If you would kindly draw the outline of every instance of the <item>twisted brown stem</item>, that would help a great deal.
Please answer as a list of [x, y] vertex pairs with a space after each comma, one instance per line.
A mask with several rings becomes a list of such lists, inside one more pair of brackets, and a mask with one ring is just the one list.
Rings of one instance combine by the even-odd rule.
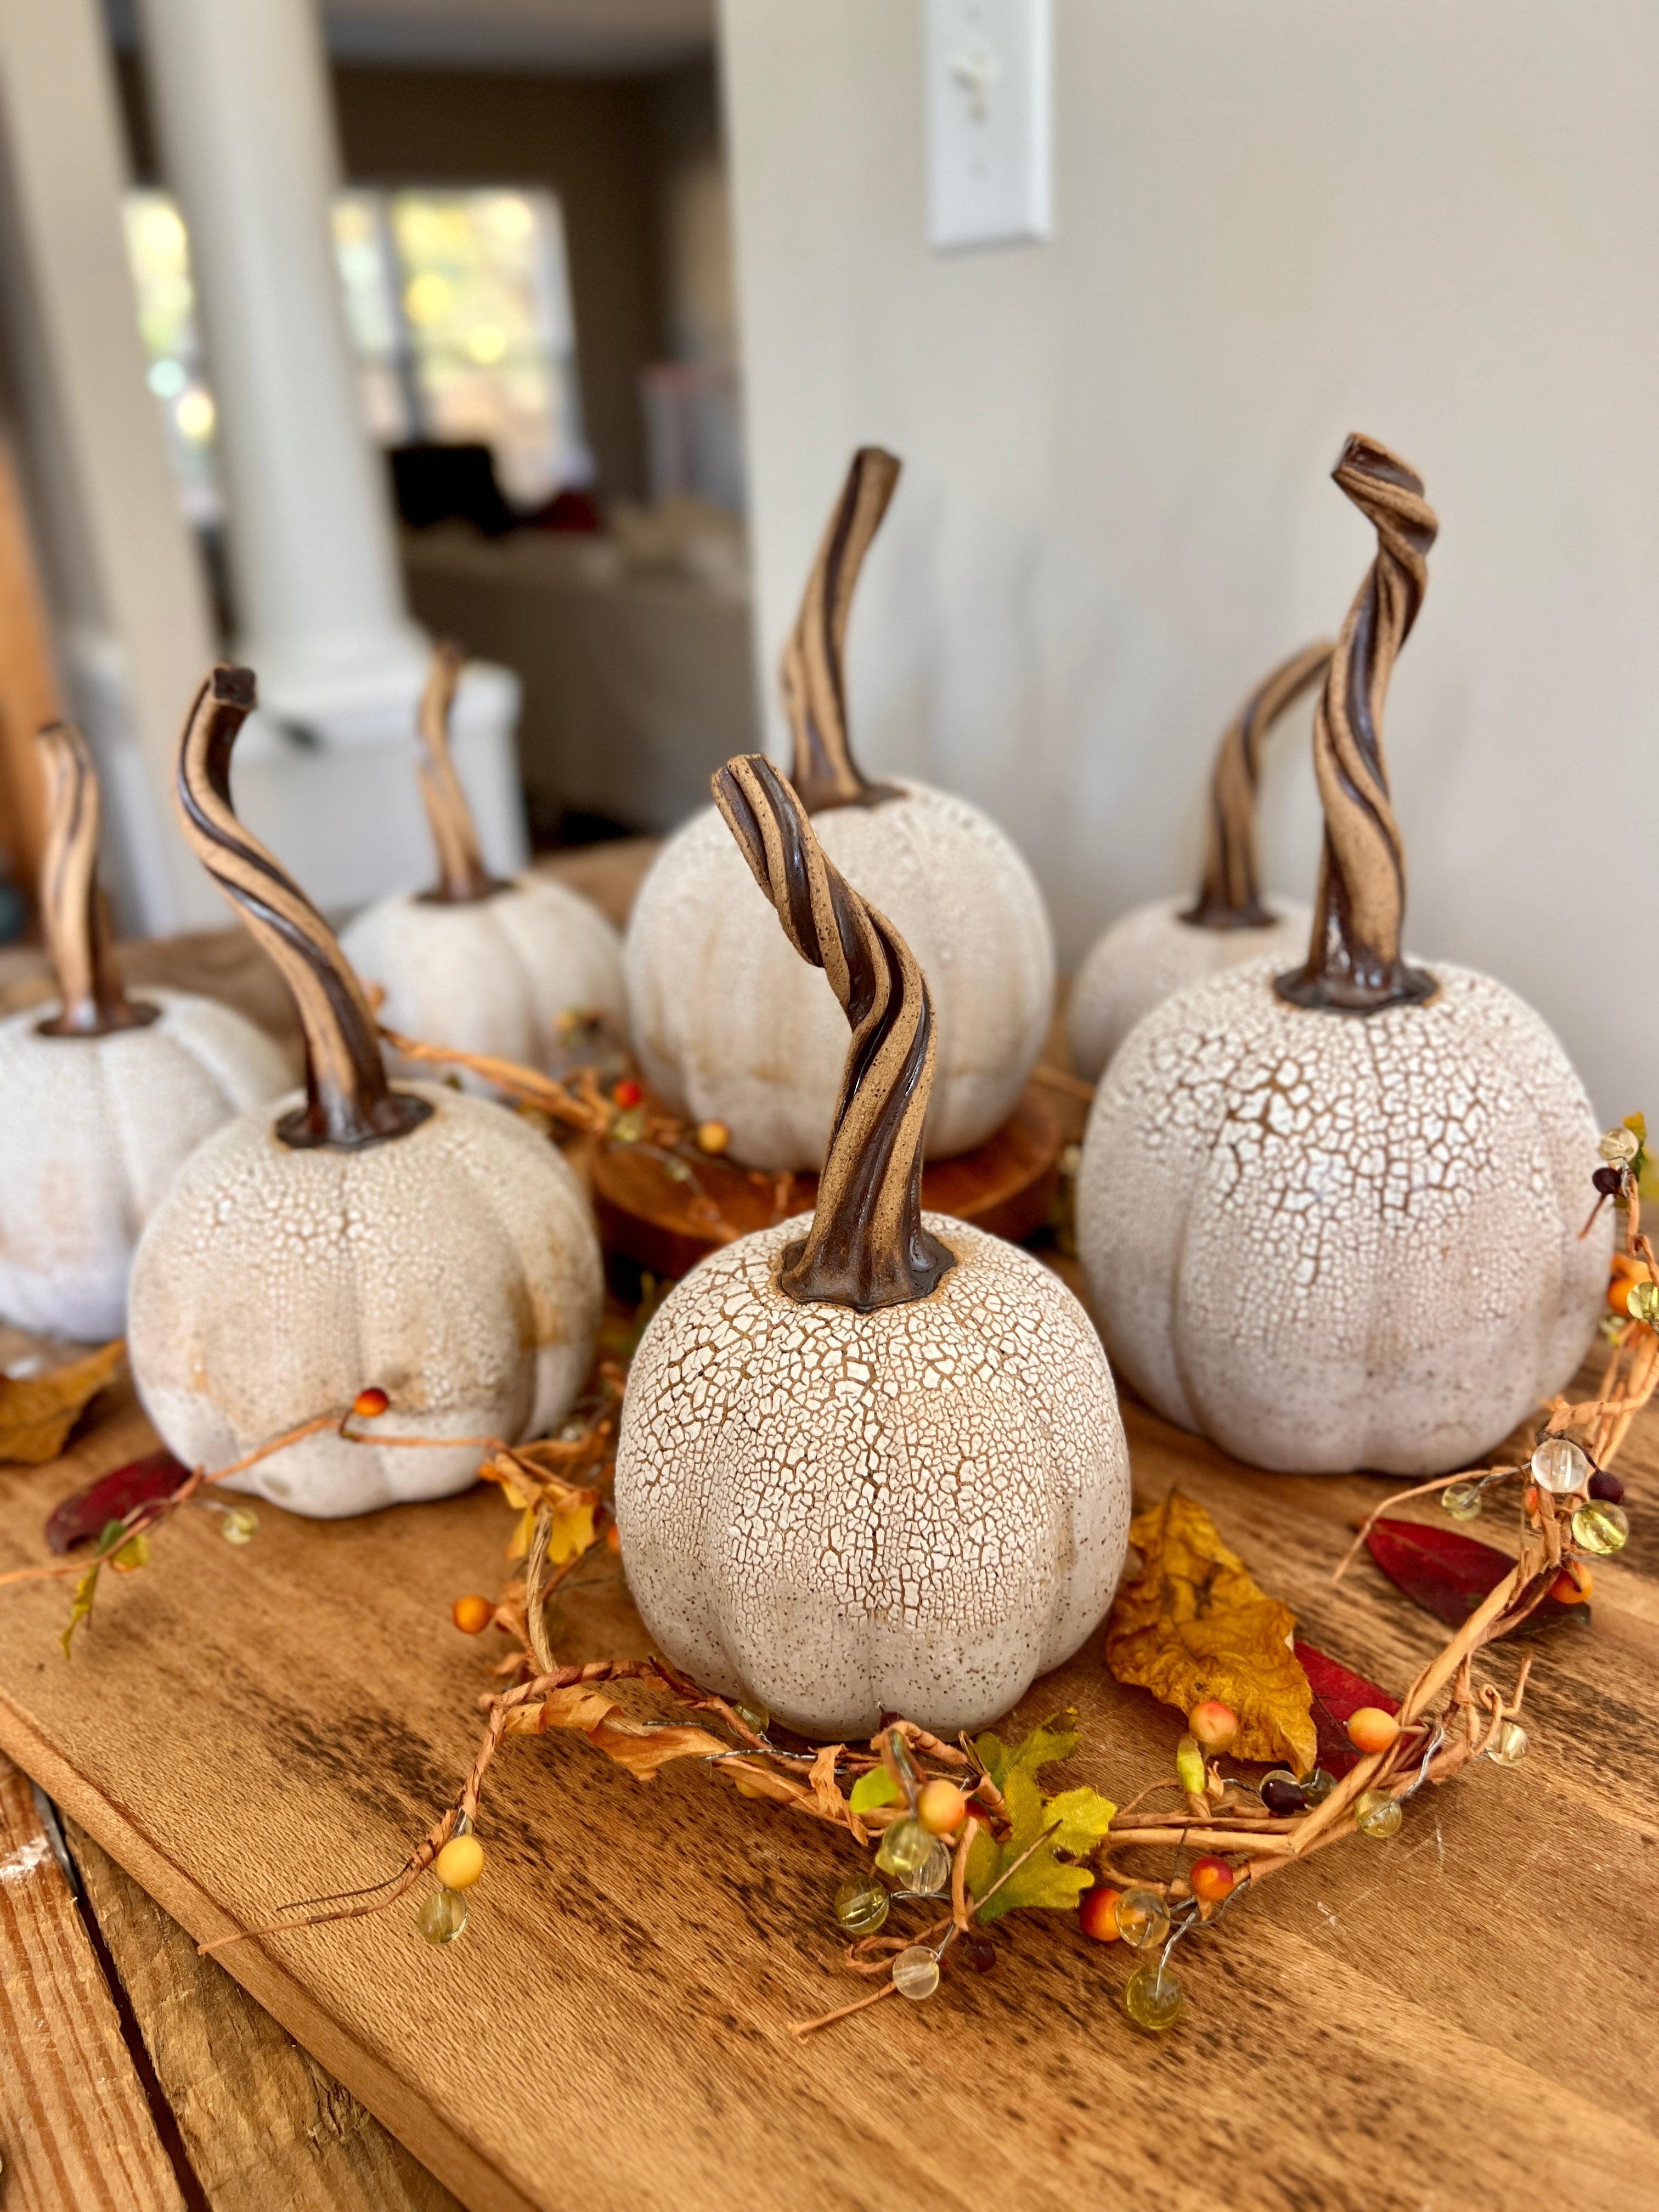
[[159, 1007], [126, 1000], [114, 959], [107, 911], [96, 871], [102, 806], [99, 779], [83, 735], [71, 724], [55, 721], [37, 732], [45, 769], [48, 820], [40, 887], [40, 908], [49, 956], [62, 1001], [58, 1014], [38, 1024], [40, 1035], [59, 1037], [94, 1037], [149, 1024], [158, 1017]]
[[489, 897], [503, 887], [484, 868], [473, 817], [449, 751], [449, 717], [465, 659], [464, 649], [451, 641], [435, 643], [419, 708], [418, 725], [422, 750], [418, 772], [420, 789], [439, 864], [440, 883], [422, 896], [432, 902], [472, 903]]
[[1217, 753], [1211, 781], [1209, 837], [1203, 877], [1194, 907], [1181, 917], [1189, 924], [1218, 930], [1268, 926], [1275, 918], [1261, 897], [1256, 845], [1256, 802], [1261, 744], [1274, 722], [1327, 671], [1333, 648], [1328, 641], [1319, 641], [1277, 666], [1250, 695], [1223, 737]]
[[854, 891], [823, 854], [799, 797], [763, 756], [732, 761], [712, 779], [715, 802], [798, 953], [824, 970], [853, 1030], [811, 1232], [786, 1249], [779, 1285], [799, 1302], [829, 1302], [866, 1310], [925, 1297], [954, 1262], [954, 1255], [922, 1225], [920, 1206], [922, 1139], [936, 1054], [931, 1001], [922, 974], [896, 930]]
[[1349, 437], [1334, 473], [1335, 482], [1377, 530], [1377, 553], [1341, 630], [1315, 717], [1314, 758], [1326, 830], [1309, 960], [1304, 967], [1277, 979], [1279, 995], [1300, 1006], [1364, 1014], [1394, 1005], [1425, 1001], [1437, 988], [1431, 975], [1407, 967], [1400, 954], [1405, 896], [1404, 855], [1391, 807], [1382, 737], [1383, 709], [1395, 662], [1416, 619], [1427, 581], [1427, 556], [1438, 532], [1418, 475], [1381, 444], [1358, 434]]
[[843, 667], [844, 643], [853, 592], [866, 552], [886, 511], [902, 466], [896, 457], [874, 447], [857, 450], [820, 547], [781, 663], [781, 693], [795, 743], [791, 780], [808, 814], [846, 805], [873, 805], [898, 794], [894, 786], [867, 781], [853, 760], [848, 728]]
[[432, 1109], [425, 1101], [389, 1087], [369, 1005], [331, 930], [272, 856], [236, 819], [229, 792], [229, 759], [237, 734], [256, 701], [253, 672], [221, 665], [214, 669], [196, 696], [181, 742], [174, 791], [185, 832], [205, 869], [279, 967], [295, 997], [306, 1038], [307, 1103], [277, 1122], [276, 1135], [289, 1146], [355, 1149], [401, 1136], [428, 1118]]

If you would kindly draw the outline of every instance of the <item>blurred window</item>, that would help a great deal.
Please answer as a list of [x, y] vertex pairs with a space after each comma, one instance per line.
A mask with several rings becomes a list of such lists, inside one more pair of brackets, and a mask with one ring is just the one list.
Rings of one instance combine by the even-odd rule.
[[[489, 445], [503, 490], [519, 507], [535, 507], [566, 486], [591, 483], [594, 467], [582, 440], [574, 330], [562, 218], [556, 198], [545, 190], [353, 189], [338, 195], [333, 208], [334, 242], [368, 428], [386, 447], [419, 441]], [[221, 509], [213, 452], [214, 404], [203, 371], [185, 225], [168, 195], [147, 189], [127, 195], [126, 227], [140, 324], [185, 504], [193, 521], [216, 521]]]

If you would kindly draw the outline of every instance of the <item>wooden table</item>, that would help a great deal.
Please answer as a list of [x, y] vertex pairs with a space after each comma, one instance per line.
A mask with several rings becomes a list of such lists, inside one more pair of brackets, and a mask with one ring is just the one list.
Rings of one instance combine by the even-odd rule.
[[[379, 1918], [234, 1946], [210, 1968], [187, 1943], [258, 1921], [286, 1899], [373, 1880], [395, 1865], [471, 1759], [488, 1653], [447, 1625], [457, 1593], [498, 1587], [507, 1516], [489, 1492], [350, 1523], [302, 1523], [263, 1505], [257, 1542], [234, 1553], [194, 1511], [167, 1528], [153, 1568], [113, 1588], [71, 1663], [57, 1654], [63, 1585], [8, 1591], [0, 1642], [0, 1746], [60, 1804], [86, 1895], [77, 1915], [17, 1777], [0, 1782], [1, 2148], [14, 2206], [436, 2206], [570, 2208], [1110, 2204], [1417, 2212], [1659, 2202], [1659, 1416], [1648, 1416], [1622, 1459], [1634, 1534], [1621, 1559], [1597, 1568], [1593, 1626], [1550, 1638], [1528, 1696], [1530, 1756], [1419, 1798], [1395, 1843], [1346, 1842], [1276, 1882], [1182, 1955], [1189, 2016], [1161, 2042], [1129, 2026], [1117, 2001], [1131, 1961], [1048, 1914], [1001, 1923], [994, 1973], [953, 1972], [929, 2004], [893, 2002], [802, 2044], [787, 2026], [861, 1992], [842, 1970], [827, 1899], [848, 1863], [832, 1835], [680, 1766], [641, 1788], [579, 1741], [523, 1739], [502, 1751], [483, 1803], [490, 1865], [463, 1941], [435, 1953], [415, 1936], [408, 1900]], [[1398, 1690], [1443, 1635], [1365, 1563], [1336, 1591], [1329, 1571], [1378, 1484], [1255, 1474], [1129, 1405], [1137, 1493], [1197, 1496], [1314, 1644]], [[1075, 1703], [1085, 1740], [1074, 1774], [1123, 1800], [1169, 1766], [1173, 1717], [1111, 1681], [1092, 1648], [1024, 1701], [1014, 1729]], [[49, 1505], [147, 1443], [142, 1416], [120, 1389], [53, 1468], [0, 1471], [0, 1568], [37, 1557]], [[607, 1553], [552, 1619], [561, 1656], [644, 1649]]]

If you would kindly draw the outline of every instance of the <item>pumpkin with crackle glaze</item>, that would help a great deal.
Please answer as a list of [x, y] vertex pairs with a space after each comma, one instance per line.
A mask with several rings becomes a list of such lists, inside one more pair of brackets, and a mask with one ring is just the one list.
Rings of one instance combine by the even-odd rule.
[[723, 1694], [748, 1691], [788, 1725], [819, 1736], [868, 1736], [886, 1709], [947, 1735], [1006, 1712], [1035, 1678], [1075, 1651], [1107, 1611], [1124, 1559], [1129, 1510], [1128, 1459], [1110, 1372], [1094, 1329], [1070, 1291], [1027, 1253], [956, 1219], [919, 1211], [921, 1139], [934, 1048], [926, 982], [900, 935], [829, 862], [790, 787], [762, 760], [735, 761], [715, 780], [717, 802], [799, 956], [822, 963], [854, 1030], [815, 1213], [745, 1237], [707, 1258], [672, 1292], [647, 1328], [630, 1372], [617, 1457], [616, 1509], [629, 1584], [651, 1633], [674, 1663]]
[[129, 1277], [139, 1235], [193, 1149], [232, 1117], [286, 1089], [292, 1079], [284, 1054], [274, 1041], [230, 1007], [198, 994], [154, 988], [129, 1000], [119, 980], [97, 877], [96, 859], [101, 805], [98, 778], [82, 736], [70, 726], [56, 723], [39, 733], [47, 775], [49, 825], [41, 886], [41, 913], [62, 1005], [55, 1016], [22, 1011], [0, 1022], [0, 1318], [23, 1329], [90, 1340], [112, 1339], [125, 1329]]
[[[359, 975], [385, 993], [378, 1014], [387, 1028], [422, 1042], [555, 1072], [565, 1066], [571, 1033], [597, 1018], [622, 1030], [625, 1002], [620, 939], [608, 920], [591, 902], [557, 881], [527, 873], [503, 882], [484, 869], [472, 816], [448, 750], [448, 718], [463, 662], [459, 647], [439, 645], [422, 702], [420, 783], [439, 862], [440, 882], [429, 890], [394, 894], [357, 914], [341, 935], [342, 950]], [[492, 1088], [481, 1075], [463, 1067], [459, 1080], [482, 1096]]]
[[1315, 720], [1315, 761], [1326, 817], [1326, 845], [1307, 965], [1279, 975], [1271, 959], [1192, 985], [1145, 1018], [1110, 1065], [1091, 1113], [1078, 1188], [1078, 1236], [1096, 1313], [1114, 1364], [1161, 1413], [1248, 1461], [1275, 1469], [1431, 1474], [1468, 1465], [1570, 1378], [1592, 1339], [1606, 1285], [1607, 1234], [1580, 1239], [1598, 1133], [1583, 1089], [1545, 1021], [1499, 982], [1446, 963], [1416, 969], [1401, 956], [1404, 870], [1381, 749], [1388, 676], [1419, 605], [1436, 521], [1413, 473], [1382, 447], [1356, 438], [1343, 451], [1336, 481], [1378, 527], [1379, 551], [1336, 647]]
[[1261, 744], [1274, 722], [1323, 675], [1332, 648], [1321, 641], [1275, 668], [1244, 703], [1218, 746], [1211, 781], [1208, 842], [1203, 878], [1195, 899], [1157, 900], [1133, 908], [1109, 927], [1095, 943], [1079, 969], [1068, 1000], [1067, 1024], [1073, 1063], [1079, 1075], [1096, 1082], [1135, 1024], [1164, 999], [1207, 975], [1265, 957], [1287, 962], [1306, 941], [1312, 915], [1304, 902], [1263, 896], [1259, 888], [1255, 834], [1255, 805]]
[[555, 1149], [506, 1109], [439, 1085], [389, 1085], [362, 988], [319, 915], [233, 814], [228, 789], [229, 749], [254, 697], [248, 672], [217, 668], [197, 700], [181, 750], [178, 790], [186, 832], [210, 872], [281, 966], [296, 994], [308, 1048], [307, 1093], [234, 1121], [192, 1156], [146, 1230], [134, 1267], [129, 1334], [133, 1371], [144, 1407], [169, 1447], [185, 1462], [217, 1467], [264, 1447], [301, 1424], [343, 1413], [365, 1386], [387, 1393], [384, 1434], [427, 1439], [422, 1449], [348, 1440], [331, 1425], [262, 1459], [228, 1485], [323, 1518], [455, 1492], [476, 1480], [481, 1437], [513, 1441], [547, 1432], [568, 1410], [591, 1364], [603, 1292], [599, 1243], [577, 1179]]
[[[1012, 1113], [1046, 1037], [1052, 1014], [1055, 961], [1046, 908], [1030, 870], [1002, 831], [968, 801], [908, 780], [872, 784], [854, 765], [848, 741], [842, 655], [854, 584], [899, 474], [893, 457], [868, 447], [859, 452], [818, 555], [783, 665], [783, 692], [795, 740], [792, 780], [829, 859], [895, 925], [926, 972], [933, 998], [938, 1070], [926, 1133], [927, 1157], [948, 1158], [983, 1143]], [[846, 1042], [840, 1013], [819, 975], [799, 961], [749, 894], [744, 864], [713, 810], [696, 816], [668, 842], [642, 885], [629, 919], [624, 950], [631, 1039], [647, 1081], [673, 1112], [727, 1127], [732, 1157], [756, 1169], [806, 1170], [822, 1160], [835, 1112]]]

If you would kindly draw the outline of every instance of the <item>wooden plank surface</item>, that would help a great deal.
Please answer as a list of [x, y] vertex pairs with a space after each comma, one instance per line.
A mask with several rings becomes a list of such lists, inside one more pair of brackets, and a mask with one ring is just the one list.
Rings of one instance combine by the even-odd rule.
[[[470, 2206], [608, 2208], [1029, 2204], [1100, 2197], [1142, 2207], [1535, 2208], [1651, 2202], [1659, 2162], [1656, 1739], [1659, 1741], [1659, 1449], [1649, 1419], [1626, 1455], [1634, 1536], [1623, 1560], [1599, 1568], [1593, 1627], [1558, 1632], [1540, 1656], [1528, 1706], [1533, 1754], [1419, 1799], [1397, 1842], [1342, 1844], [1182, 1949], [1188, 2019], [1163, 2043], [1131, 2028], [1116, 2002], [1130, 1962], [1055, 1916], [1001, 1923], [994, 1972], [951, 1975], [929, 2005], [892, 2004], [802, 2045], [786, 2027], [860, 1992], [842, 1971], [827, 1900], [848, 1862], [832, 1836], [770, 1808], [739, 1805], [702, 1770], [674, 1769], [642, 1788], [579, 1741], [519, 1739], [496, 1762], [480, 1823], [491, 1857], [463, 1941], [438, 1953], [417, 1939], [408, 1900], [381, 1917], [233, 1947], [228, 1967]], [[456, 1594], [498, 1587], [508, 1517], [492, 1492], [356, 1522], [305, 1524], [264, 1505], [256, 1543], [235, 1552], [194, 1511], [158, 1540], [158, 1565], [113, 1588], [70, 1663], [56, 1651], [64, 1589], [14, 1590], [0, 1647], [0, 1741], [179, 1921], [204, 1938], [264, 1918], [289, 1899], [370, 1881], [392, 1868], [470, 1761], [489, 1652], [447, 1626]], [[1368, 1565], [1334, 1593], [1328, 1575], [1374, 1484], [1256, 1474], [1131, 1407], [1131, 1449], [1143, 1500], [1179, 1485], [1199, 1498], [1320, 1646], [1398, 1690], [1441, 1634]], [[1075, 1703], [1085, 1733], [1075, 1773], [1121, 1799], [1168, 1768], [1173, 1718], [1109, 1679], [1093, 1648], [1026, 1698], [1015, 1725]], [[143, 1417], [118, 1397], [94, 1434], [45, 1473], [0, 1472], [0, 1565], [39, 1556], [40, 1522], [56, 1498], [148, 1445]], [[607, 1551], [553, 1624], [562, 1656], [644, 1648]]]

